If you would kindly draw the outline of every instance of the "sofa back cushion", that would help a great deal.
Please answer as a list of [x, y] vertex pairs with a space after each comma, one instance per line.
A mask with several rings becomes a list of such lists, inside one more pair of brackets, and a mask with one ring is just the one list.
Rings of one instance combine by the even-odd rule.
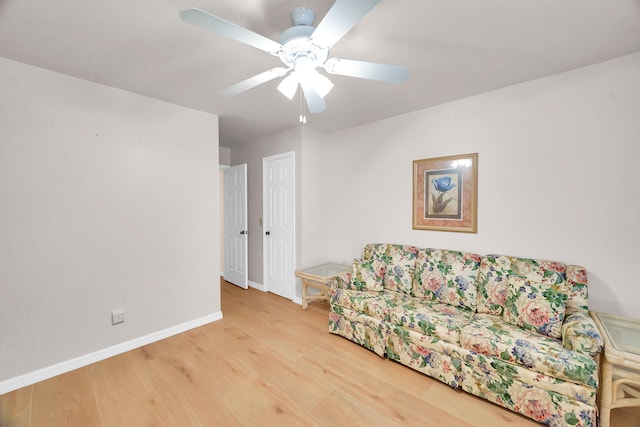
[[481, 257], [476, 254], [457, 251], [438, 249], [420, 249], [417, 257], [415, 278], [412, 290], [414, 297], [424, 298], [454, 306], [465, 307], [472, 310], [476, 310], [477, 298], [476, 282], [480, 264]]
[[386, 251], [388, 244], [384, 243], [371, 243], [364, 246], [361, 258], [366, 260], [367, 259], [375, 259], [373, 258], [381, 259], [383, 255]]
[[386, 265], [382, 260], [376, 259], [354, 259], [352, 272], [351, 281], [347, 289], [352, 289], [360, 291], [375, 291], [379, 292], [383, 291], [383, 282], [386, 270]]
[[561, 338], [563, 321], [565, 317], [566, 305], [569, 292], [569, 284], [565, 281], [550, 284], [532, 283], [521, 277], [511, 277], [508, 281], [503, 319], [508, 323], [555, 338]]
[[510, 262], [510, 258], [506, 256], [490, 255], [482, 257], [478, 275], [477, 288], [478, 295], [477, 310], [481, 313], [487, 313], [502, 316], [504, 311], [504, 305], [506, 297], [507, 284], [509, 276]]
[[385, 274], [383, 283], [385, 289], [400, 292], [407, 294], [411, 294], [417, 256], [418, 252], [418, 248], [414, 246], [395, 244], [369, 244], [364, 247], [362, 258], [367, 259], [369, 258], [382, 260], [386, 266]]
[[482, 256], [478, 278], [478, 301], [477, 306], [478, 312], [503, 316], [509, 279], [513, 277], [521, 278], [533, 285], [539, 285], [548, 286], [553, 284], [562, 287], [566, 280], [565, 274], [567, 265], [552, 261], [497, 255]]

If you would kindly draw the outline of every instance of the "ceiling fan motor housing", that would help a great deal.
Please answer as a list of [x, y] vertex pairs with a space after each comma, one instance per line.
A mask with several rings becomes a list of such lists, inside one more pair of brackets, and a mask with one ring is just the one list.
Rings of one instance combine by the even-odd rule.
[[315, 13], [309, 7], [298, 7], [292, 11], [291, 16], [294, 26], [287, 29], [280, 35], [278, 42], [285, 47], [280, 51], [276, 53], [285, 65], [295, 68], [296, 60], [301, 57], [305, 57], [311, 60], [314, 66], [322, 65], [328, 59], [328, 49], [319, 47], [313, 44], [310, 39], [315, 29], [312, 25], [315, 19]]

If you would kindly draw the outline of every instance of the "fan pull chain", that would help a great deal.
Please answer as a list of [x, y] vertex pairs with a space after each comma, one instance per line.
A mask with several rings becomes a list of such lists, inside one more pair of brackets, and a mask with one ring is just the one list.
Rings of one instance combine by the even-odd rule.
[[307, 119], [305, 113], [303, 94], [301, 87], [299, 90], [300, 96], [300, 112], [299, 121], [302, 125], [307, 123]]

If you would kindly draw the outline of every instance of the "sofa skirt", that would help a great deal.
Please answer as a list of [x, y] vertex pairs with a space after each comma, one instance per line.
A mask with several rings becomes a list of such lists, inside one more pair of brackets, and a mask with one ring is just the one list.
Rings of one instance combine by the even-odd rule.
[[597, 411], [596, 405], [590, 405], [554, 391], [543, 389], [510, 377], [508, 373], [490, 369], [486, 370], [480, 369], [472, 363], [464, 362], [462, 366], [462, 390], [485, 399], [544, 424], [554, 427], [564, 426], [591, 427], [596, 427]]
[[336, 311], [332, 310], [329, 315], [329, 332], [339, 335], [368, 349], [383, 357], [386, 353], [386, 332], [381, 320], [347, 308], [339, 307], [335, 307]]
[[489, 356], [485, 356], [440, 339], [400, 327], [351, 309], [332, 305], [329, 317], [329, 332], [339, 335], [389, 359], [400, 363], [455, 388], [461, 388], [465, 391], [550, 426], [595, 427], [597, 418], [596, 389], [540, 374]]
[[387, 328], [387, 358], [393, 360], [440, 381], [454, 388], [459, 388], [462, 380], [461, 361], [457, 346], [442, 340], [399, 327], [392, 328]]

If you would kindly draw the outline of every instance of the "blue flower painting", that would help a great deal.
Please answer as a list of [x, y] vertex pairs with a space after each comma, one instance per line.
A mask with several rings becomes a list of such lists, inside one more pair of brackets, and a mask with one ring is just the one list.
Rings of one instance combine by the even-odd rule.
[[434, 173], [428, 173], [425, 177], [425, 186], [429, 186], [428, 197], [427, 201], [430, 205], [427, 216], [436, 217], [448, 217], [459, 214], [459, 179], [457, 171], [441, 171]]
[[413, 228], [423, 230], [456, 231], [477, 233], [477, 153], [462, 155], [432, 158], [413, 161], [414, 172], [413, 181]]

